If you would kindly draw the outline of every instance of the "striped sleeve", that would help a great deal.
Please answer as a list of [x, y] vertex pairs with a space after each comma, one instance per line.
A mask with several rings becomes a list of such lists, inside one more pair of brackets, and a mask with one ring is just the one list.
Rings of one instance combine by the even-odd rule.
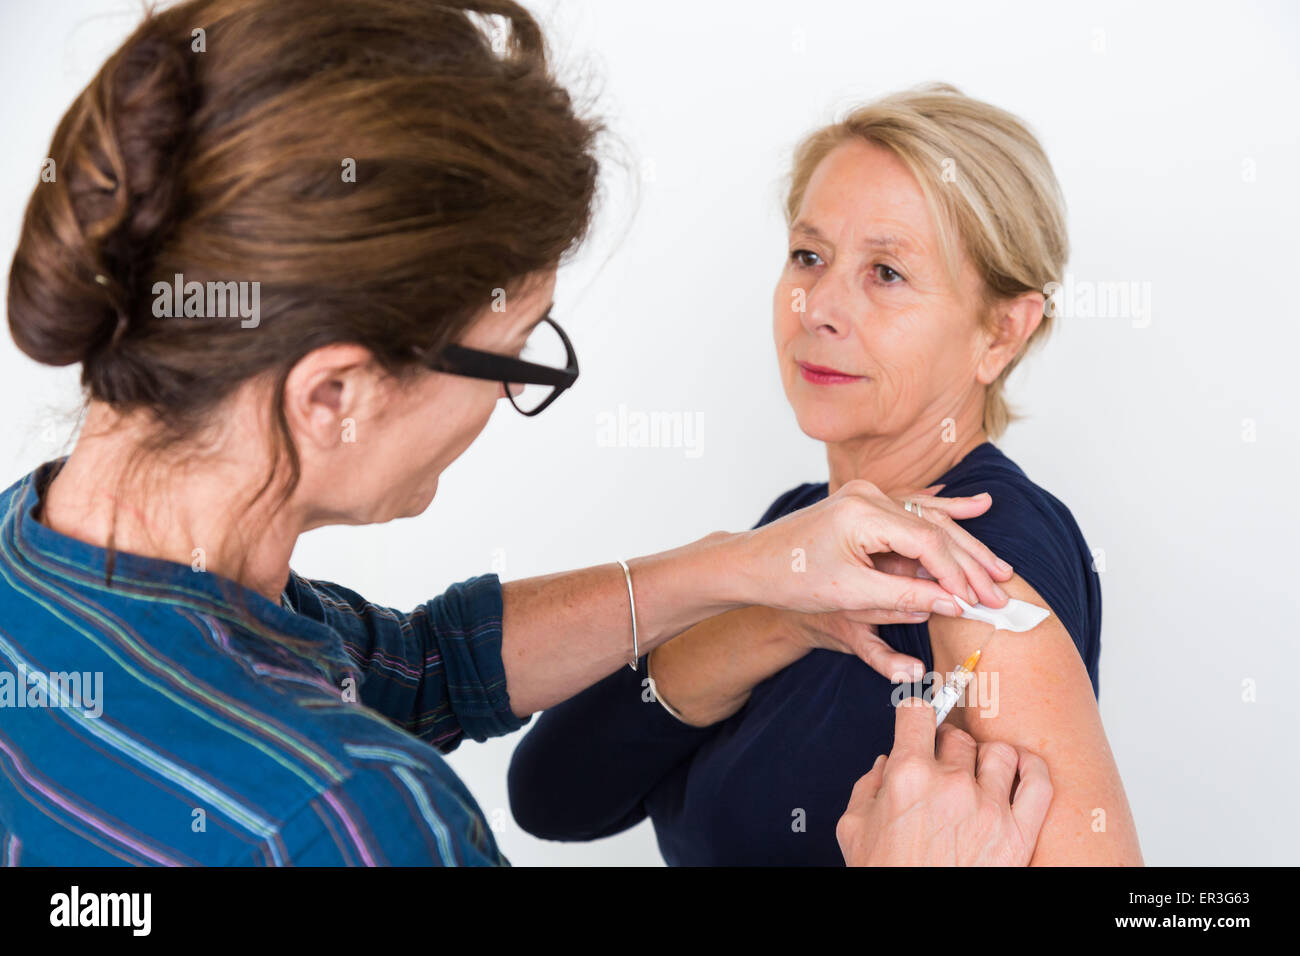
[[359, 700], [444, 753], [453, 750], [465, 736], [480, 741], [515, 731], [529, 722], [511, 710], [501, 652], [502, 634], [502, 599], [500, 581], [494, 573], [461, 582], [407, 614], [371, 603], [350, 589], [325, 581], [291, 578], [291, 598], [299, 612], [321, 617], [341, 634], [345, 650], [359, 673]]

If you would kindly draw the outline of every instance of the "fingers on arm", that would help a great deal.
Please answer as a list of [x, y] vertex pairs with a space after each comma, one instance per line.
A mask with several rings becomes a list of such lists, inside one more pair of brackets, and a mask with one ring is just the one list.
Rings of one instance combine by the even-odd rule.
[[1049, 810], [1053, 794], [1053, 789], [1046, 763], [1042, 758], [1024, 748], [1016, 747], [1017, 757], [1016, 769], [1019, 775], [1019, 780], [1012, 805], [1012, 815], [1026, 842], [1032, 844], [1037, 838]]
[[914, 657], [895, 651], [881, 639], [872, 637], [862, 641], [858, 646], [858, 657], [879, 674], [895, 682], [918, 680], [924, 675], [924, 665]]
[[906, 495], [906, 498], [922, 506], [922, 512], [939, 511], [960, 519], [974, 517], [986, 512], [992, 503], [991, 496], [984, 492], [974, 496], [956, 497], [941, 497], [923, 493]]
[[888, 607], [896, 611], [926, 614], [932, 612], [936, 601], [944, 601], [952, 604], [955, 611], [959, 612], [952, 600], [950, 592], [938, 583], [921, 578], [892, 575], [870, 568], [865, 568], [861, 573], [866, 576], [866, 584], [876, 607]]
[[[917, 561], [942, 588], [918, 584], [910, 596], [904, 582], [895, 597], [897, 601], [908, 597], [919, 598], [925, 603], [895, 603], [897, 609], [928, 611], [933, 609], [934, 601], [948, 597], [937, 592], [943, 588], [949, 593], [962, 595], [973, 603], [984, 603], [997, 607], [1004, 606], [1006, 598], [994, 582], [992, 575], [1009, 576], [1009, 571], [990, 550], [954, 522], [944, 509], [954, 506], [951, 499], [927, 499], [931, 501], [943, 501], [944, 505], [932, 505], [924, 518], [913, 515], [869, 482], [848, 482], [841, 490], [847, 499], [870, 503], [867, 514], [873, 525], [871, 553], [887, 550]], [[979, 504], [975, 514], [988, 508], [986, 500]]]
[[1005, 805], [1010, 804], [1011, 792], [1017, 770], [1019, 756], [1016, 747], [1003, 742], [993, 741], [979, 746], [976, 768], [976, 778], [983, 789], [998, 800], [998, 804]]
[[1007, 580], [1011, 574], [1003, 574], [996, 555], [947, 515], [941, 512], [928, 512], [924, 518], [947, 535], [951, 552], [969, 584], [967, 590], [954, 593], [961, 593], [969, 600], [973, 592], [976, 602], [1000, 608], [1006, 604], [1006, 595], [1000, 591], [993, 578], [994, 572]]
[[931, 610], [934, 600], [949, 598], [947, 594], [957, 594], [978, 603], [981, 594], [986, 594], [999, 605], [988, 573], [954, 538], [947, 529], [955, 526], [947, 516], [936, 512], [923, 520], [896, 508], [876, 513], [879, 523], [876, 536], [884, 541], [888, 549], [908, 558], [916, 559], [937, 585], [922, 578], [900, 579], [899, 592], [914, 584], [917, 596], [928, 602], [920, 606], [899, 604], [894, 606], [917, 610]]
[[969, 773], [975, 772], [977, 757], [977, 745], [973, 737], [964, 731], [950, 724], [946, 724], [938, 728], [937, 737], [936, 759], [941, 768]]
[[923, 519], [939, 526], [951, 537], [959, 549], [974, 559], [992, 579], [1006, 581], [1014, 574], [1012, 567], [998, 558], [991, 550], [956, 522], [983, 514], [991, 505], [992, 499], [984, 492], [982, 496], [949, 498], [921, 495], [907, 495], [909, 499], [920, 505]]

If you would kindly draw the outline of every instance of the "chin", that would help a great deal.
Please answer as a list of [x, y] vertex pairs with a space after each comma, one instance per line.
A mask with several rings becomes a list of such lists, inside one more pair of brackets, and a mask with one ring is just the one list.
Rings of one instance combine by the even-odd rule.
[[846, 441], [873, 433], [872, 423], [864, 421], [862, 417], [853, 415], [850, 409], [840, 408], [832, 403], [804, 403], [794, 406], [796, 419], [802, 431], [810, 438], [825, 443], [833, 443]]
[[405, 518], [417, 517], [426, 511], [435, 497], [438, 483], [436, 477], [432, 482], [420, 487], [400, 498], [396, 497], [390, 501], [387, 515], [380, 520], [385, 522]]
[[420, 493], [412, 500], [409, 507], [403, 517], [415, 517], [425, 512], [432, 503], [436, 495], [438, 482], [436, 477], [427, 488], [421, 489]]

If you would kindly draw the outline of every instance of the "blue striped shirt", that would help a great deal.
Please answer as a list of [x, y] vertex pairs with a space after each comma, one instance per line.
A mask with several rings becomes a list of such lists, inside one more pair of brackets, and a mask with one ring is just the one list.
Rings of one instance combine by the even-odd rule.
[[496, 575], [476, 576], [407, 613], [371, 604], [348, 588], [291, 574], [280, 604], [196, 567], [119, 552], [107, 585], [107, 551], [58, 533], [38, 521], [40, 497], [61, 462], [45, 463], [0, 495], [0, 858], [7, 865], [489, 865], [506, 863], [473, 796], [441, 757], [466, 737], [480, 741], [526, 724], [510, 710], [501, 655], [502, 597]]

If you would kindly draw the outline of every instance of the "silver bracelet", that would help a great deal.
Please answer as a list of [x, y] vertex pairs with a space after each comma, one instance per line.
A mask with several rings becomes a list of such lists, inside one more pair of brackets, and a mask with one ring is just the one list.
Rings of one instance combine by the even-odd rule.
[[629, 567], [624, 560], [619, 558], [618, 562], [622, 568], [626, 581], [630, 604], [632, 627], [633, 651], [632, 659], [629, 665], [633, 671], [638, 671], [639, 650], [635, 601]]
[[647, 681], [650, 689], [655, 698], [665, 710], [668, 713], [678, 721], [689, 726], [693, 726], [673, 707], [661, 696], [653, 677], [651, 664], [652, 654], [647, 656]]

